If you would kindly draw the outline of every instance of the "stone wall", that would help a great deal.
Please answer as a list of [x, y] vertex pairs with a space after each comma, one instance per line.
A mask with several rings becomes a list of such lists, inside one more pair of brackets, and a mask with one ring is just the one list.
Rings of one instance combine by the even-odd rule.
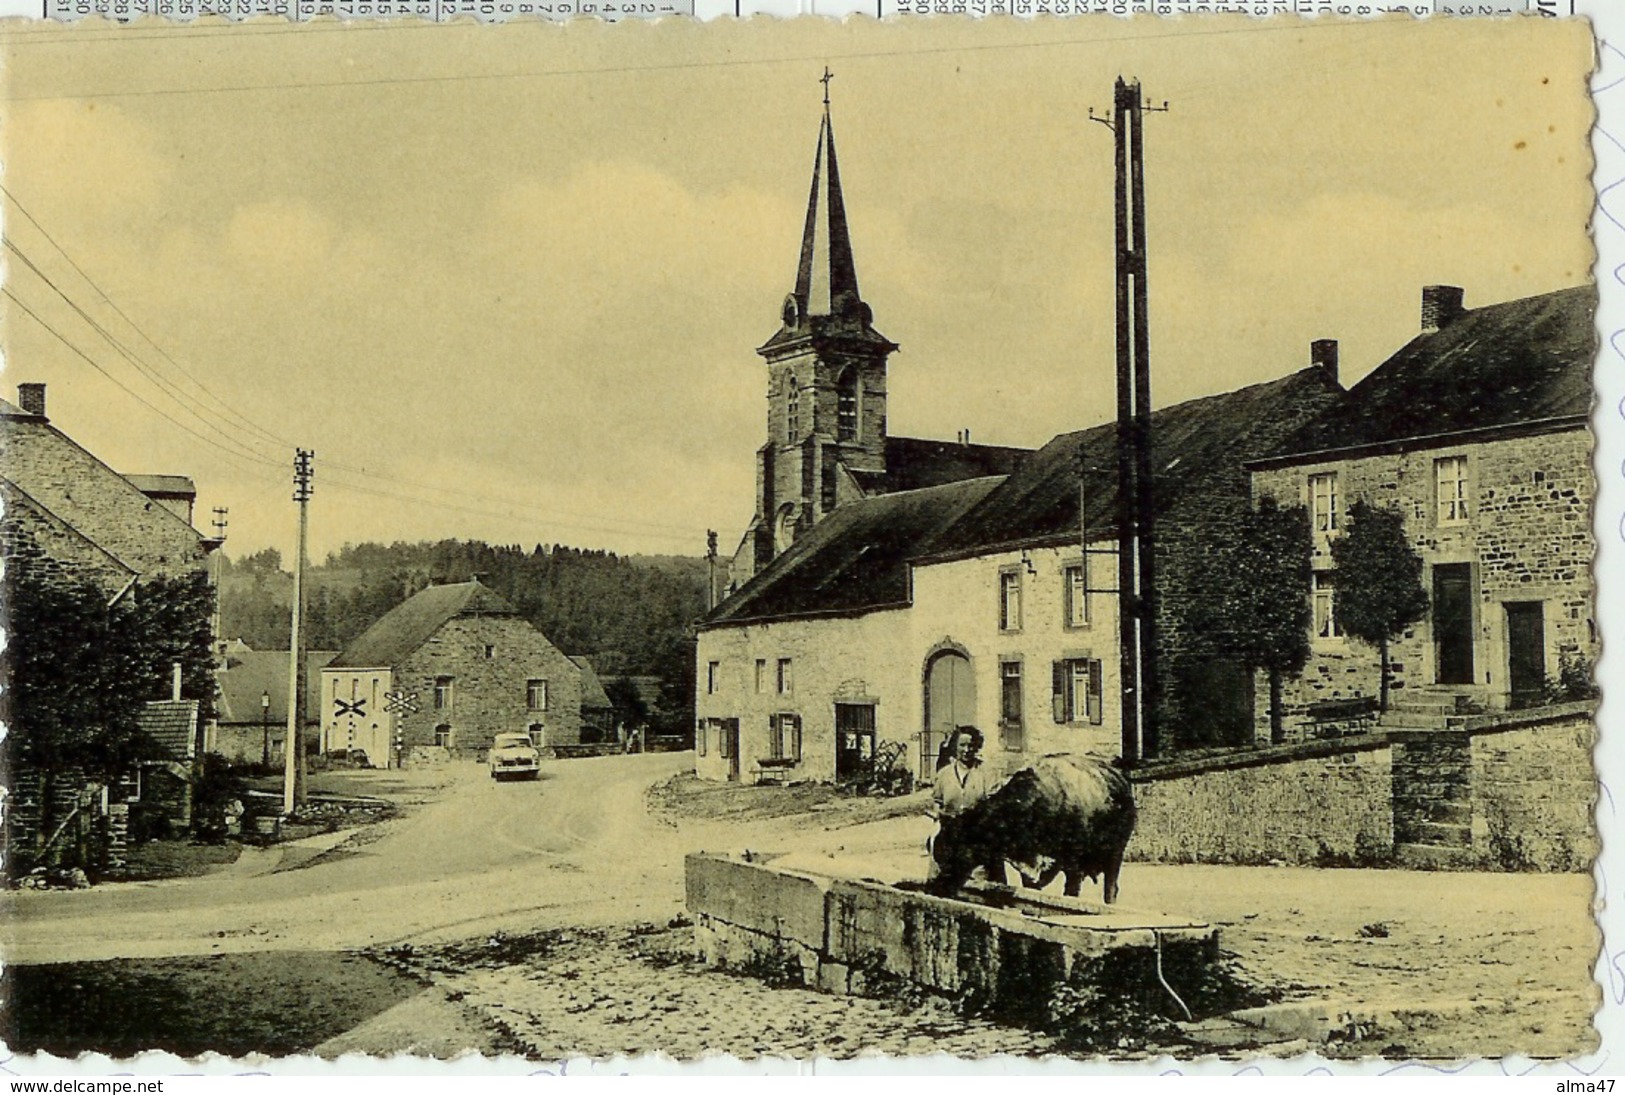
[[[581, 670], [529, 623], [513, 616], [454, 617], [403, 662], [394, 677], [396, 687], [417, 693], [419, 712], [403, 716], [399, 726], [408, 750], [435, 745], [435, 728], [442, 723], [451, 726], [453, 752], [466, 756], [478, 755], [490, 746], [496, 733], [524, 732], [535, 723], [543, 727], [542, 746], [579, 744], [581, 735]], [[527, 680], [547, 680], [547, 709], [538, 711], [527, 707]], [[453, 678], [449, 707], [436, 711], [434, 704], [436, 678]]]
[[[1333, 471], [1338, 477], [1340, 519], [1346, 522], [1348, 507], [1357, 497], [1379, 507], [1398, 508], [1405, 518], [1409, 539], [1424, 561], [1423, 585], [1431, 587], [1431, 569], [1435, 564], [1466, 563], [1471, 567], [1474, 598], [1474, 684], [1462, 690], [1492, 710], [1506, 709], [1509, 701], [1506, 603], [1542, 602], [1548, 678], [1557, 679], [1563, 655], [1593, 661], [1597, 643], [1593, 613], [1591, 507], [1595, 484], [1590, 462], [1591, 437], [1586, 430], [1570, 429], [1551, 433], [1259, 471], [1253, 477], [1254, 496], [1272, 495], [1284, 504], [1306, 504], [1308, 476]], [[1308, 707], [1319, 701], [1375, 696], [1380, 688], [1380, 664], [1377, 649], [1350, 639], [1315, 639], [1311, 660], [1301, 676], [1284, 682], [1289, 733], [1302, 737], [1314, 731]], [[1424, 618], [1391, 644], [1391, 683], [1395, 700], [1403, 702], [1407, 691], [1433, 687], [1438, 671], [1430, 623]], [[1464, 455], [1468, 463], [1470, 519], [1460, 524], [1440, 524], [1435, 495], [1435, 460]], [[1316, 570], [1330, 568], [1330, 539], [1317, 535]]]
[[1588, 704], [1552, 708], [1550, 720], [1482, 727], [1471, 734], [1473, 824], [1472, 847], [1476, 857], [1487, 866], [1511, 870], [1571, 871], [1589, 869], [1600, 848], [1594, 817], [1598, 794], [1593, 756], [1597, 730]]
[[1389, 748], [1379, 739], [1356, 746], [1330, 743], [1262, 749], [1245, 757], [1201, 764], [1176, 762], [1140, 770], [1134, 777], [1139, 819], [1127, 852], [1131, 859], [1158, 862], [1284, 863], [1310, 865], [1362, 864], [1387, 858], [1393, 846], [1392, 791]]

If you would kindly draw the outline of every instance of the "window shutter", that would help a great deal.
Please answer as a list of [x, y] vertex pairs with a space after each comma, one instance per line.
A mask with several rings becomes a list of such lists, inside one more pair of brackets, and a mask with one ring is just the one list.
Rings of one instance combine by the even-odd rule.
[[1088, 697], [1089, 717], [1091, 723], [1098, 725], [1103, 724], [1103, 698], [1102, 665], [1099, 660], [1092, 660], [1089, 664], [1089, 693]]
[[798, 765], [802, 758], [802, 724], [800, 715], [790, 716], [790, 730], [792, 734], [792, 750], [791, 755]]
[[697, 754], [702, 757], [706, 756], [707, 746], [707, 724], [705, 720], [697, 720], [696, 729], [696, 738]]
[[1068, 662], [1055, 660], [1052, 664], [1052, 678], [1053, 686], [1052, 705], [1054, 721], [1058, 724], [1063, 724], [1071, 720], [1068, 708]]

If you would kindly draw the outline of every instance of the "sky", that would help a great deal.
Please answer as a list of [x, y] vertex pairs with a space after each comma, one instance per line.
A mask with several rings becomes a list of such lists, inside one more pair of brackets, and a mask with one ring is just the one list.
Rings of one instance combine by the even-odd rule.
[[46, 382], [51, 421], [120, 472], [189, 474], [197, 483], [199, 528], [216, 505], [230, 508], [227, 554], [294, 549], [293, 446], [316, 451], [309, 539], [314, 560], [346, 543], [451, 538], [702, 555], [709, 528], [730, 553], [752, 514], [756, 449], [765, 438], [766, 368], [754, 350], [772, 334], [793, 279], [828, 66], [840, 166], [860, 285], [880, 331], [902, 346], [889, 365], [890, 433], [1036, 447], [1057, 433], [1106, 421], [1114, 414], [1112, 134], [1089, 120], [1123, 74], [1170, 108], [1145, 122], [1152, 388], [1158, 406], [1279, 377], [1307, 365], [1311, 339], [1338, 338], [1348, 385], [1415, 335], [1423, 284], [1463, 285], [1469, 308], [1590, 281], [1590, 39], [1582, 23], [1545, 20], [1139, 21], [1092, 18], [1033, 22], [848, 20], [472, 25], [0, 26], [5, 214], [4, 397], [25, 381]]

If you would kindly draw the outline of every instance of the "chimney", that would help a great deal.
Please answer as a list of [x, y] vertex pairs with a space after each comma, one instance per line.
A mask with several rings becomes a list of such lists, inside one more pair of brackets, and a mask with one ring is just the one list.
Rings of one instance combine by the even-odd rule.
[[1423, 333], [1435, 332], [1450, 324], [1466, 310], [1463, 305], [1464, 291], [1460, 287], [1445, 285], [1430, 285], [1422, 288], [1421, 329]]
[[1311, 365], [1324, 369], [1331, 380], [1337, 382], [1339, 378], [1339, 342], [1335, 339], [1316, 339], [1311, 342], [1310, 347]]
[[46, 418], [46, 385], [42, 383], [23, 383], [18, 385], [18, 400], [20, 409], [27, 413], [36, 415], [42, 418]]
[[172, 664], [172, 694], [171, 699], [179, 702], [182, 698], [182, 688], [183, 668], [182, 663], [177, 661]]

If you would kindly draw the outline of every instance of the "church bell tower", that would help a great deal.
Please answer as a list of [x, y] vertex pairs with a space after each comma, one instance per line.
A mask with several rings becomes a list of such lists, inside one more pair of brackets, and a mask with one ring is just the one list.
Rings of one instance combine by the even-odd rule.
[[865, 494], [864, 480], [880, 481], [886, 473], [886, 371], [888, 355], [899, 347], [873, 328], [871, 309], [860, 296], [836, 154], [828, 91], [831, 74], [825, 69], [824, 102], [794, 289], [783, 301], [779, 329], [757, 350], [768, 366], [767, 442], [758, 450], [757, 507], [752, 529], [749, 570], [758, 571], [840, 503]]

